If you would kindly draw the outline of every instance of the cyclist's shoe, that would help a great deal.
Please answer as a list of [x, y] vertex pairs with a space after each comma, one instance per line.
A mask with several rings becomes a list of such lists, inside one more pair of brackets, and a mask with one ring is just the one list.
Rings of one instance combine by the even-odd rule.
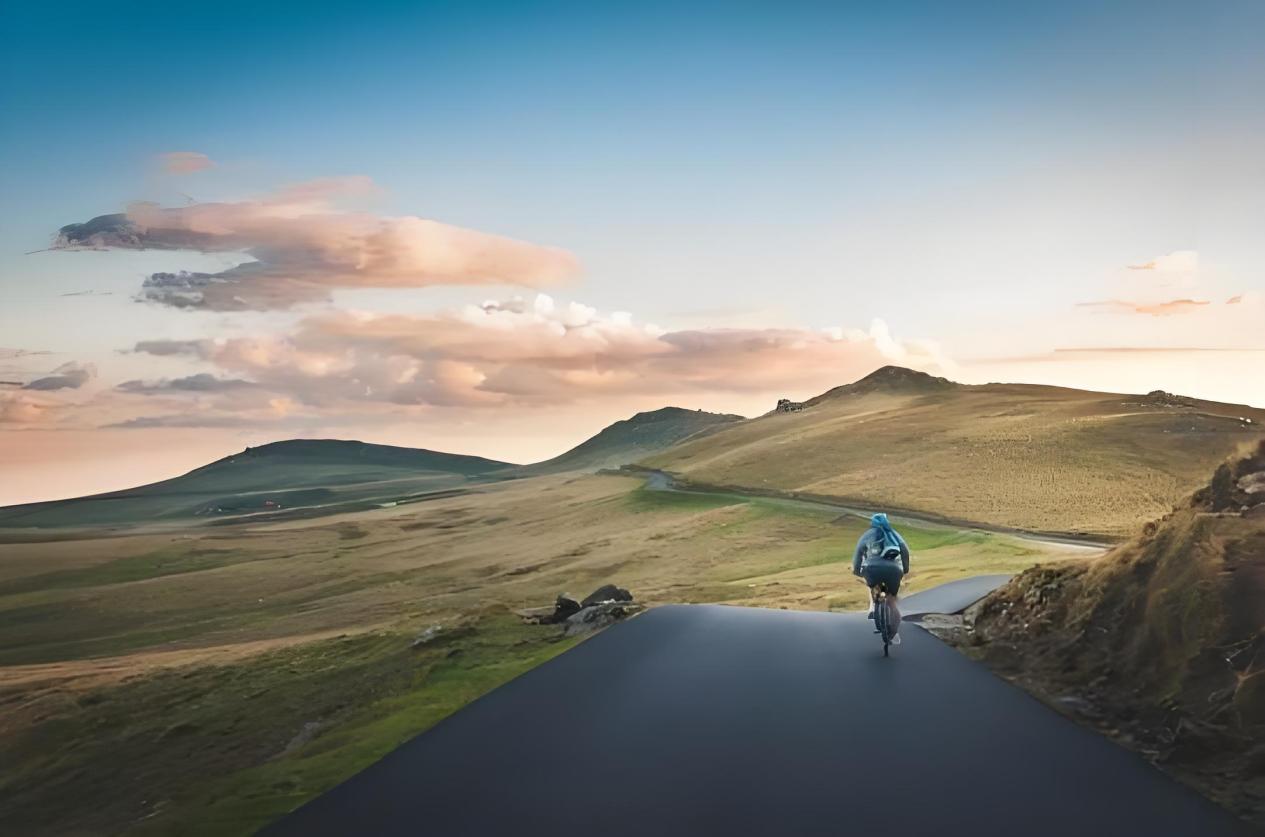
[[871, 611], [867, 613], [867, 619], [872, 620], [874, 620], [875, 616], [875, 614], [873, 610], [871, 610]]
[[901, 637], [898, 633], [892, 637], [890, 641], [892, 645], [901, 645]]

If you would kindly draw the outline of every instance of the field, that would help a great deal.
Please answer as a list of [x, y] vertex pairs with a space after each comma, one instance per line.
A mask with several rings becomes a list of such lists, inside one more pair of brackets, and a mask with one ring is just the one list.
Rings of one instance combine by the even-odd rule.
[[[320, 519], [0, 544], [0, 761], [19, 767], [0, 778], [0, 828], [20, 834], [125, 833], [245, 834], [354, 772], [478, 695], [570, 646], [555, 627], [523, 625], [511, 611], [550, 603], [562, 590], [581, 595], [611, 580], [629, 588], [645, 603], [702, 602], [817, 609], [859, 608], [865, 592], [850, 576], [850, 550], [864, 523], [831, 510], [758, 499], [649, 491], [628, 477], [556, 476], [487, 485], [462, 496]], [[998, 535], [897, 521], [915, 551], [911, 590], [982, 572], [1013, 571], [1084, 552]], [[414, 650], [412, 638], [438, 624], [439, 638]]]
[[896, 508], [1022, 530], [1122, 539], [1144, 522], [1164, 514], [1222, 461], [1260, 438], [1265, 410], [1164, 396], [1129, 396], [1025, 385], [949, 386], [924, 392], [870, 389], [825, 395], [798, 413], [776, 413], [689, 441], [644, 460], [642, 464], [667, 471], [695, 484], [816, 495], [869, 506]]

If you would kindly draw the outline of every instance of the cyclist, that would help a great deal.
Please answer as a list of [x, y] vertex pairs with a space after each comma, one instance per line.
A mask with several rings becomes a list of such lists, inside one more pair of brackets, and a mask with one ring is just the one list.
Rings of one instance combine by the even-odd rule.
[[903, 576], [909, 572], [910, 555], [907, 543], [892, 527], [885, 513], [876, 513], [870, 518], [871, 527], [859, 538], [853, 557], [853, 574], [863, 578], [871, 593], [868, 618], [873, 619], [875, 608], [875, 589], [881, 583], [885, 583], [888, 596], [888, 603], [893, 634], [892, 644], [900, 644], [899, 627], [901, 619], [897, 605], [897, 596]]

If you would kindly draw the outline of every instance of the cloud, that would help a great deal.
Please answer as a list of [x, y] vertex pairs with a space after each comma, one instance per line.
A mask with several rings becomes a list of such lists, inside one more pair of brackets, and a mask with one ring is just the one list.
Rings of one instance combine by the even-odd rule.
[[45, 350], [39, 350], [35, 351], [29, 350], [9, 348], [0, 348], [0, 359], [7, 360], [29, 357], [51, 355], [52, 352]]
[[6, 392], [0, 394], [0, 424], [32, 424], [44, 421], [50, 416], [51, 406], [47, 401], [23, 392]]
[[1127, 265], [1128, 270], [1143, 271], [1174, 272], [1194, 272], [1198, 270], [1199, 264], [1198, 252], [1193, 250], [1178, 250], [1156, 258], [1144, 263]]
[[254, 388], [258, 384], [241, 379], [224, 379], [208, 373], [200, 373], [185, 377], [153, 381], [131, 380], [120, 384], [115, 388], [122, 392], [149, 395], [156, 394], [187, 393], [216, 393], [236, 391]]
[[198, 355], [202, 346], [210, 343], [206, 340], [151, 340], [138, 342], [133, 348], [134, 352], [143, 353], [158, 356]]
[[164, 171], [169, 174], [186, 174], [213, 168], [216, 164], [206, 155], [198, 152], [186, 151], [174, 151], [165, 153], [159, 156], [159, 164]]
[[1090, 308], [1119, 313], [1137, 314], [1153, 316], [1170, 316], [1190, 313], [1210, 304], [1208, 300], [1177, 299], [1158, 303], [1141, 303], [1118, 300], [1112, 300], [1078, 303], [1076, 307]]
[[1226, 305], [1238, 305], [1243, 303], [1244, 299], [1243, 295], [1236, 295], [1226, 300]]
[[150, 203], [132, 204], [126, 213], [106, 215], [61, 228], [52, 249], [183, 250], [248, 254], [255, 259], [218, 273], [160, 272], [145, 279], [140, 298], [164, 305], [224, 311], [279, 309], [327, 298], [331, 289], [360, 287], [411, 288], [444, 285], [512, 284], [528, 287], [546, 287], [567, 280], [578, 273], [576, 258], [564, 251], [410, 216], [394, 217], [338, 210], [338, 202], [374, 193], [377, 187], [367, 178], [330, 178], [299, 184], [257, 200], [232, 203], [205, 203], [167, 209]]
[[261, 420], [250, 416], [193, 413], [195, 414], [174, 414], [154, 416], [143, 416], [103, 425], [101, 429], [143, 429], [166, 428], [245, 428], [258, 427]]
[[136, 351], [163, 355], [182, 354], [258, 384], [263, 391], [321, 410], [349, 404], [442, 407], [493, 407], [507, 405], [554, 405], [614, 397], [710, 392], [745, 393], [813, 391], [851, 380], [891, 361], [943, 372], [949, 367], [933, 345], [895, 339], [879, 320], [868, 329], [703, 329], [668, 332], [619, 312], [607, 315], [581, 304], [558, 305], [543, 293], [532, 300], [496, 301], [426, 316], [339, 313], [306, 318], [289, 335], [209, 341], [153, 341], [137, 344]]
[[95, 365], [70, 362], [57, 367], [50, 375], [32, 380], [23, 386], [24, 390], [41, 391], [53, 391], [67, 389], [78, 389], [95, 377], [97, 373]]

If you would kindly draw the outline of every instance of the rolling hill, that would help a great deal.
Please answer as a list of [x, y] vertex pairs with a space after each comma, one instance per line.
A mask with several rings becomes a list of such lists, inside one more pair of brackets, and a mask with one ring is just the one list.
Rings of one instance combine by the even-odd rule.
[[741, 416], [670, 407], [638, 413], [631, 418], [614, 423], [574, 448], [550, 460], [524, 467], [519, 473], [526, 475], [619, 467], [660, 452], [686, 439], [714, 431], [745, 419]]
[[191, 518], [220, 519], [244, 515], [289, 515], [301, 509], [343, 510], [349, 506], [399, 501], [415, 495], [460, 487], [469, 483], [506, 477], [518, 466], [477, 457], [343, 440], [289, 440], [246, 449], [175, 478], [140, 487], [80, 498], [0, 508], [0, 528], [31, 527], [101, 526], [172, 522]]
[[1216, 464], [1262, 436], [1265, 410], [1191, 399], [1160, 392], [1138, 396], [1019, 384], [964, 385], [899, 367], [885, 367], [860, 380], [808, 400], [800, 412], [774, 412], [748, 422], [736, 423], [641, 460], [643, 465], [668, 471], [687, 484], [820, 496], [864, 506], [876, 506], [1029, 531], [1118, 538], [1129, 534], [1143, 521], [1159, 516], [1198, 485]]

